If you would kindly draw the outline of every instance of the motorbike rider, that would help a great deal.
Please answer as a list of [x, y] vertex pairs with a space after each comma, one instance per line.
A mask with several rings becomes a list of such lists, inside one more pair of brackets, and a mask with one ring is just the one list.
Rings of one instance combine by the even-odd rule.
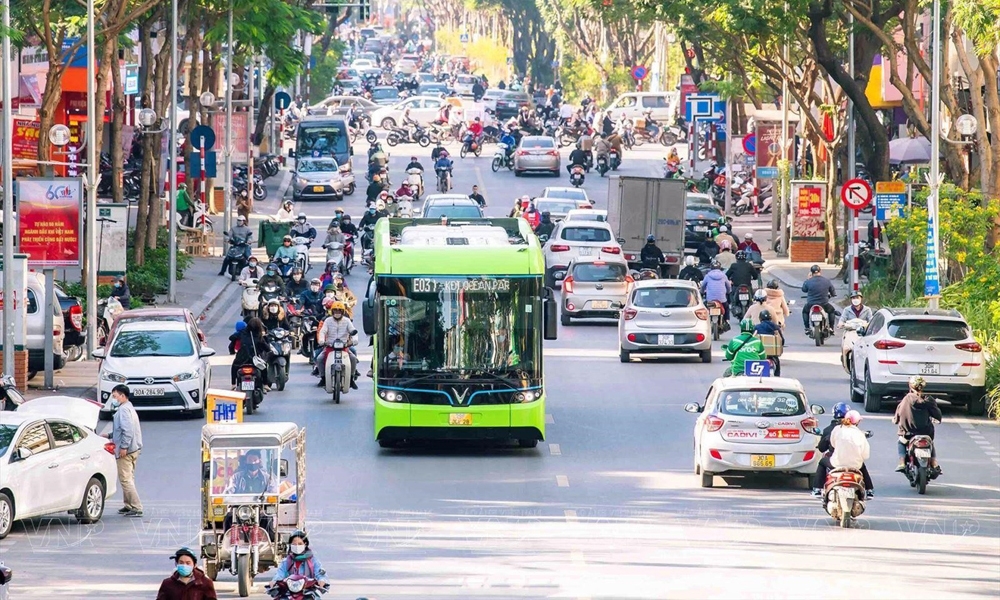
[[732, 288], [735, 292], [741, 285], [751, 289], [755, 280], [759, 287], [762, 287], [760, 277], [752, 263], [747, 260], [747, 255], [745, 251], [736, 251], [736, 262], [732, 264], [726, 272], [727, 276], [733, 284]]
[[380, 175], [376, 173], [372, 177], [371, 181], [366, 189], [366, 203], [370, 205], [376, 201], [379, 196], [384, 190], [381, 181]]
[[812, 306], [821, 306], [827, 313], [831, 330], [835, 324], [836, 310], [830, 302], [831, 298], [836, 296], [836, 291], [831, 281], [823, 275], [819, 265], [814, 264], [810, 268], [810, 276], [804, 282], [800, 290], [808, 295], [803, 306], [802, 315], [803, 323], [807, 336], [812, 337], [812, 332], [809, 321], [809, 312]]
[[754, 253], [759, 257], [762, 253], [760, 248], [753, 239], [753, 235], [750, 231], [744, 234], [744, 240], [739, 244], [738, 249]]
[[850, 295], [851, 305], [843, 311], [837, 323], [837, 329], [843, 329], [848, 320], [857, 319], [864, 320], [867, 324], [873, 317], [873, 313], [872, 309], [864, 304], [863, 299], [863, 294], [859, 291], [855, 291]]
[[264, 274], [263, 270], [259, 265], [257, 257], [252, 256], [249, 260], [247, 266], [242, 271], [239, 276], [240, 283], [253, 279], [259, 280]]
[[[907, 447], [911, 438], [917, 435], [928, 435], [933, 441], [935, 433], [933, 418], [939, 422], [943, 420], [941, 411], [933, 397], [923, 395], [922, 392], [926, 385], [925, 379], [919, 375], [909, 378], [909, 393], [901, 400], [897, 406], [892, 422], [898, 426], [898, 435], [897, 446], [899, 461], [896, 472], [905, 472]], [[936, 446], [932, 444], [930, 464], [930, 468], [940, 476], [943, 472], [936, 458]]]
[[359, 228], [363, 229], [368, 225], [374, 225], [380, 219], [387, 216], [387, 213], [383, 210], [379, 210], [377, 204], [371, 206], [368, 208], [359, 224]]
[[666, 159], [666, 163], [671, 170], [675, 171], [679, 169], [681, 161], [678, 153], [676, 148], [672, 147]]
[[310, 549], [308, 536], [301, 530], [296, 530], [289, 536], [288, 545], [289, 552], [278, 566], [277, 570], [271, 581], [272, 585], [293, 575], [299, 575], [311, 579], [315, 579], [322, 588], [329, 588], [329, 583], [322, 565]]
[[480, 118], [477, 116], [468, 126], [467, 130], [472, 136], [472, 141], [477, 144], [481, 142], [483, 135], [484, 128]]
[[280, 301], [276, 298], [272, 298], [267, 303], [264, 309], [263, 315], [261, 320], [266, 330], [278, 328], [287, 328], [286, 323], [286, 315]]
[[603, 156], [603, 157], [607, 158], [611, 147], [603, 133], [599, 133], [595, 135], [594, 148], [595, 157], [598, 159]]
[[727, 240], [723, 239], [717, 246], [718, 250], [714, 258], [722, 264], [724, 270], [728, 270], [736, 261], [736, 257], [732, 250], [734, 246]]
[[418, 169], [424, 171], [423, 165], [419, 162], [418, 157], [412, 155], [410, 161], [405, 170], [408, 171], [411, 169]]
[[578, 141], [574, 150], [570, 154], [569, 159], [569, 163], [567, 166], [567, 172], [571, 173], [574, 166], [578, 165], [587, 168], [589, 153], [583, 150], [579, 141]]
[[[239, 344], [239, 349], [234, 357], [231, 369], [231, 382], [235, 391], [237, 383], [237, 377], [240, 367], [253, 364], [253, 360], [256, 356], [267, 362], [268, 345], [265, 338], [266, 331], [262, 321], [256, 317], [251, 317], [247, 322], [247, 327], [240, 333]], [[266, 370], [261, 370], [259, 373], [264, 390], [269, 391]]]
[[297, 217], [296, 224], [291, 227], [289, 234], [293, 239], [297, 237], [307, 238], [306, 247], [310, 246], [317, 236], [317, 233], [315, 229], [308, 221], [305, 212], [299, 212]]
[[293, 210], [294, 206], [292, 200], [286, 199], [274, 216], [274, 220], [281, 222], [290, 221], [294, 221], [296, 216], [295, 212]]
[[302, 302], [304, 311], [312, 313], [313, 315], [320, 316], [324, 314], [322, 305], [323, 295], [321, 289], [322, 286], [320, 278], [314, 278], [310, 280], [308, 289], [304, 291], [300, 294], [299, 299]]
[[499, 142], [505, 145], [505, 154], [507, 158], [513, 155], [518, 142], [518, 140], [515, 134], [516, 128], [508, 126], [503, 129]]
[[553, 230], [554, 232], [555, 225], [552, 221], [550, 211], [543, 211], [541, 214], [541, 219], [538, 225], [534, 229], [535, 234], [540, 237], [543, 236], [551, 237]]
[[[244, 258], [249, 259], [251, 254], [250, 245], [253, 236], [253, 232], [247, 225], [247, 221], [246, 217], [242, 215], [238, 215], [235, 225], [226, 237], [231, 240], [245, 240], [247, 244], [244, 251]], [[227, 253], [219, 273], [219, 276], [225, 275], [229, 266], [233, 261]]]
[[734, 237], [729, 232], [729, 227], [726, 225], [720, 225], [718, 228], [718, 233], [714, 237], [715, 241], [721, 249], [723, 241], [728, 241], [733, 249], [737, 249], [737, 243]]
[[709, 271], [705, 276], [701, 284], [702, 292], [706, 302], [714, 301], [722, 304], [723, 309], [722, 322], [724, 327], [728, 326], [729, 316], [729, 293], [731, 289], [731, 283], [729, 279], [722, 270], [721, 264], [717, 261], [713, 260]]
[[750, 319], [756, 325], [760, 323], [760, 315], [766, 308], [764, 304], [766, 297], [766, 293], [762, 288], [758, 288], [753, 295], [753, 303], [746, 311], [743, 318]]
[[678, 279], [692, 281], [700, 286], [700, 285], [704, 278], [704, 275], [698, 267], [694, 256], [687, 256], [685, 259], [685, 265], [678, 274]]
[[479, 190], [478, 185], [472, 185], [472, 191], [468, 197], [473, 200], [482, 208], [486, 208], [486, 201], [485, 197], [481, 194]]
[[754, 323], [747, 318], [740, 322], [741, 333], [732, 339], [724, 348], [724, 359], [732, 363], [723, 376], [739, 376], [744, 374], [746, 361], [765, 360], [767, 355], [760, 339], [754, 335]]
[[[317, 346], [322, 346], [323, 350], [316, 362], [316, 368], [313, 373], [320, 376], [319, 388], [325, 385], [325, 368], [327, 357], [333, 349], [332, 345], [334, 341], [341, 340], [345, 345], [345, 349], [353, 344], [353, 336], [354, 326], [350, 320], [345, 318], [346, 308], [343, 302], [327, 299], [323, 302], [329, 308], [330, 317], [324, 320], [323, 324], [317, 335]], [[353, 375], [350, 384], [351, 389], [358, 389], [356, 382], [358, 376], [357, 359], [353, 353], [349, 352]]]
[[[864, 433], [857, 429], [856, 425], [860, 422], [860, 414], [855, 411], [850, 410], [848, 404], [840, 402], [833, 407], [833, 418], [831, 422], [822, 432], [816, 449], [824, 454], [823, 458], [819, 461], [814, 479], [812, 493], [813, 497], [822, 497], [822, 492], [826, 481], [828, 470], [835, 468], [853, 468], [861, 471], [866, 491], [866, 496], [869, 500], [874, 497], [873, 483], [865, 463], [871, 450]], [[833, 437], [833, 433], [844, 426], [846, 420], [861, 436], [856, 435], [852, 432], [841, 431], [837, 433], [837, 441], [845, 448], [838, 453]], [[868, 449], [857, 454], [862, 455], [860, 466], [855, 466], [858, 456], [852, 456], [853, 450]], [[837, 456], [837, 465], [833, 461], [833, 456]], [[855, 461], [851, 464], [844, 464], [851, 459]]]
[[322, 245], [322, 248], [329, 250], [331, 246], [339, 244], [342, 250], [345, 239], [340, 227], [332, 223], [328, 228], [327, 233]]
[[302, 293], [308, 289], [308, 282], [304, 280], [302, 269], [298, 267], [293, 267], [289, 277], [286, 281], [286, 292], [289, 298], [298, 298]]
[[115, 279], [110, 296], [111, 297], [117, 298], [121, 305], [126, 311], [131, 307], [131, 294], [130, 289], [126, 281], [124, 276], [120, 276]]
[[332, 289], [336, 299], [344, 303], [348, 318], [353, 320], [353, 310], [357, 303], [357, 299], [353, 292], [346, 286], [343, 276], [339, 273], [333, 273], [330, 285], [327, 286], [325, 292]]
[[289, 259], [289, 264], [294, 265], [295, 260], [297, 257], [297, 252], [293, 244], [293, 240], [291, 235], [285, 235], [282, 240], [282, 245], [277, 248], [275, 252], [272, 260], [280, 265], [282, 259]]
[[408, 107], [403, 110], [401, 122], [403, 127], [407, 131], [407, 135], [411, 138], [415, 138], [420, 125], [411, 115], [411, 109]]
[[439, 142], [432, 151], [431, 155], [431, 159], [435, 164], [440, 157], [441, 153], [447, 153], [447, 151]]
[[656, 239], [655, 235], [651, 234], [647, 236], [645, 245], [642, 248], [640, 254], [640, 261], [643, 267], [656, 269], [662, 276], [661, 269], [661, 265], [665, 259], [662, 250], [656, 244]]
[[434, 168], [439, 177], [441, 172], [443, 171], [447, 173], [448, 185], [448, 190], [451, 190], [451, 181], [452, 177], [453, 161], [450, 159], [447, 151], [443, 150], [435, 164]]
[[276, 286], [278, 291], [278, 296], [285, 296], [286, 292], [284, 282], [276, 264], [267, 264], [264, 275], [258, 279], [258, 288], [262, 290], [266, 287], [272, 285]]
[[541, 223], [541, 213], [536, 208], [533, 202], [529, 202], [527, 209], [520, 216], [525, 219], [533, 230]]
[[352, 217], [348, 214], [344, 214], [340, 221], [340, 229], [343, 234], [352, 236], [353, 238], [357, 238], [358, 231], [356, 225], [352, 221]]
[[790, 313], [788, 305], [785, 299], [784, 292], [780, 289], [779, 282], [775, 279], [771, 279], [766, 285], [765, 289], [766, 299], [764, 304], [771, 312], [776, 323], [784, 329], [785, 319]]

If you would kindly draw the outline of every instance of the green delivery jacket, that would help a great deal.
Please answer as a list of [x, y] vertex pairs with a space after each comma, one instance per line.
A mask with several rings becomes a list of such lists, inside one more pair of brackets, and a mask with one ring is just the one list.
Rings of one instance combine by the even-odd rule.
[[760, 339], [751, 333], [742, 333], [734, 338], [724, 347], [725, 357], [725, 361], [731, 361], [730, 374], [736, 376], [743, 375], [745, 368], [745, 361], [762, 360], [766, 359], [766, 355], [764, 347]]

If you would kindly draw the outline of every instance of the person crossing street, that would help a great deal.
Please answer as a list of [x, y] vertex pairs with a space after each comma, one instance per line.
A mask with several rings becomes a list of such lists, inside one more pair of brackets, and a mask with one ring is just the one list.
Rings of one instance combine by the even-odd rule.
[[125, 384], [119, 384], [114, 387], [111, 393], [110, 408], [114, 411], [112, 432], [108, 437], [114, 443], [118, 477], [122, 489], [125, 506], [117, 512], [123, 516], [138, 517], [143, 516], [143, 507], [135, 485], [135, 469], [142, 447], [142, 433], [137, 413], [131, 402], [131, 392]]

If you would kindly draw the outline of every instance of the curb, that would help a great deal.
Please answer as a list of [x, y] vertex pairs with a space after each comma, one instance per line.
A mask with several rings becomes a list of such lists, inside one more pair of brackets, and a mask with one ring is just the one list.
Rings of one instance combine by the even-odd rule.
[[220, 278], [210, 286], [204, 295], [198, 300], [193, 303], [190, 308], [198, 321], [203, 320], [209, 310], [224, 293], [231, 282], [229, 278]]
[[279, 202], [284, 199], [291, 184], [291, 171], [287, 168], [282, 171], [282, 180], [277, 189], [276, 196]]

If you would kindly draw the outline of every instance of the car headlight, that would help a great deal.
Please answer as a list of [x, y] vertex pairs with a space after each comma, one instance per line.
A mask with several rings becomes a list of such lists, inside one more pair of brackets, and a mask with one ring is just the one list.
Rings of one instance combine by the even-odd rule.
[[541, 399], [544, 391], [540, 388], [535, 390], [528, 390], [516, 393], [514, 396], [514, 402], [519, 403], [529, 403]]
[[190, 372], [181, 373], [173, 377], [173, 381], [176, 382], [185, 381], [197, 378], [201, 376], [201, 369], [196, 369]]
[[301, 186], [304, 186], [308, 184], [307, 180], [301, 177], [300, 177], [296, 179], [296, 183]]
[[125, 376], [109, 371], [101, 371], [101, 379], [108, 381], [119, 383], [123, 383], [127, 382], [127, 378]]
[[237, 519], [241, 522], [246, 522], [250, 521], [253, 517], [253, 508], [249, 506], [241, 506], [237, 508], [236, 515]]
[[287, 582], [288, 591], [294, 594], [301, 592], [304, 587], [306, 579], [292, 579]]
[[400, 403], [406, 401], [406, 398], [404, 394], [400, 392], [392, 390], [379, 390], [379, 397], [384, 400], [388, 402], [395, 402]]

